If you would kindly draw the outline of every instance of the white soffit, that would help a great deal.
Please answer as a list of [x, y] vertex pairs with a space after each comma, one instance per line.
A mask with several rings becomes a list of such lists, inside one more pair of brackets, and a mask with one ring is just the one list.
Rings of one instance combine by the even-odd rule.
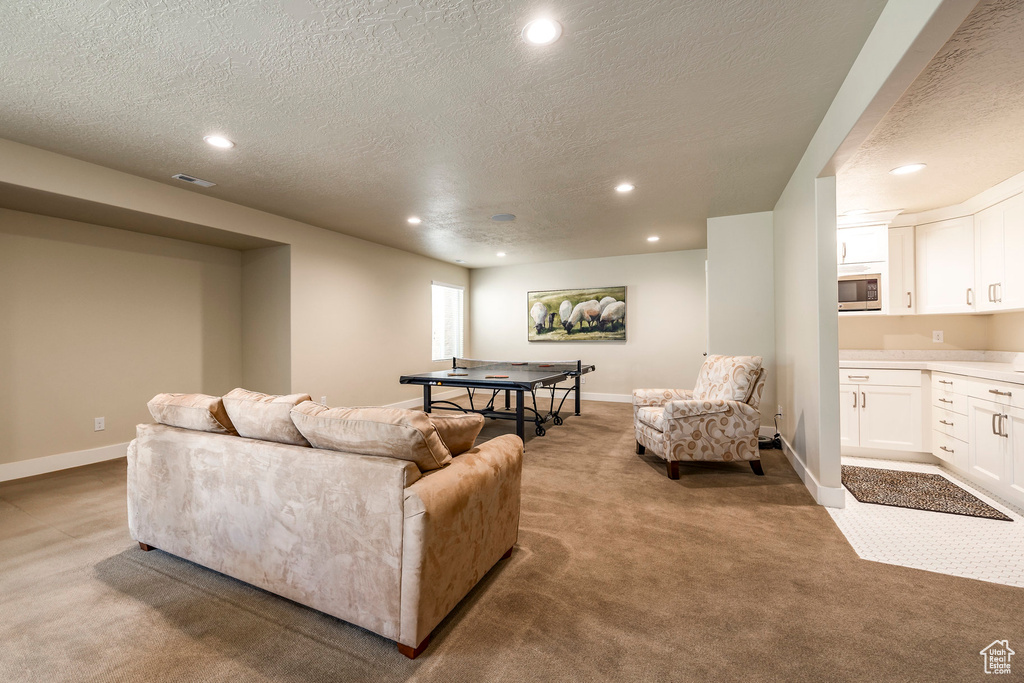
[[[1024, 3], [1019, 0], [987, 0], [980, 3], [853, 156], [837, 173], [838, 210], [863, 209], [874, 211], [901, 209], [906, 213], [915, 213], [958, 204], [1024, 170]], [[889, 171], [903, 164], [926, 162], [925, 170], [904, 176], [892, 176]]]
[[[885, 0], [791, 0], [755, 3], [743, 0], [562, 1], [542, 7], [565, 27], [557, 43], [539, 48], [524, 44], [519, 32], [539, 6], [525, 1], [414, 0], [335, 2], [318, 0], [165, 2], [9, 0], [0, 4], [1, 134], [10, 139], [174, 185], [168, 176], [179, 171], [218, 183], [203, 193], [413, 252], [475, 266], [497, 264], [496, 251], [509, 252], [502, 264], [704, 247], [707, 217], [771, 210], [883, 7]], [[202, 141], [205, 134], [225, 135], [238, 146], [220, 151]], [[517, 215], [516, 223], [498, 226], [488, 217], [506, 211]], [[637, 184], [634, 193], [613, 192], [621, 181]], [[423, 218], [418, 227], [407, 224], [411, 214]], [[644, 240], [651, 233], [662, 236], [656, 245]]]

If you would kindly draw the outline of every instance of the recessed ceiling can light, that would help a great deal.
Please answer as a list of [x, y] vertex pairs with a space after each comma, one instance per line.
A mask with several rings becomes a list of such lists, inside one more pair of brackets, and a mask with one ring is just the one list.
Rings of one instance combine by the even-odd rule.
[[913, 173], [921, 170], [927, 166], [923, 163], [914, 163], [895, 168], [890, 171], [891, 174], [898, 175], [903, 175]]
[[506, 256], [506, 253], [504, 252], [498, 252], [496, 255], [501, 258]]
[[465, 260], [459, 259], [455, 259], [454, 262], [458, 264], [464, 264], [465, 262]]
[[416, 225], [420, 224], [423, 221], [418, 217], [413, 216], [408, 218], [407, 221], [409, 224]]
[[655, 242], [659, 241], [660, 238], [657, 236], [651, 236], [647, 237], [647, 242]]
[[523, 39], [528, 43], [534, 45], [547, 45], [556, 41], [562, 35], [562, 26], [557, 22], [550, 19], [538, 19], [528, 23], [524, 28], [522, 34]]
[[491, 219], [492, 221], [501, 222], [506, 222], [513, 221], [517, 218], [515, 215], [508, 213], [500, 213], [492, 216]]
[[225, 137], [217, 135], [207, 135], [202, 139], [212, 146], [224, 149], [229, 149], [234, 147], [235, 143]]
[[623, 193], [627, 193], [632, 191], [635, 189], [635, 185], [628, 183], [623, 183], [616, 186], [615, 189], [618, 192]]

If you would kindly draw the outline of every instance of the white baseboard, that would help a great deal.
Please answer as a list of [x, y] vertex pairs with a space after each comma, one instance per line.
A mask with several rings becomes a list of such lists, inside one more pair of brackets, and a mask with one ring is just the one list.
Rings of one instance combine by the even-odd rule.
[[581, 400], [587, 400], [607, 402], [632, 403], [632, 394], [591, 393], [581, 391]]
[[804, 461], [783, 436], [782, 441], [784, 453], [801, 480], [819, 505], [840, 509], [845, 508], [845, 490], [842, 486], [838, 487], [823, 487], [813, 474], [808, 470]]
[[128, 442], [91, 449], [58, 454], [8, 463], [0, 464], [0, 481], [6, 481], [39, 475], [109, 460], [125, 457], [127, 452]]
[[[384, 405], [383, 407], [400, 408], [404, 409], [417, 408], [421, 407], [423, 403], [422, 397], [420, 397]], [[431, 401], [444, 400], [464, 396], [466, 390], [462, 389], [446, 391], [441, 393], [432, 393], [431, 397]]]

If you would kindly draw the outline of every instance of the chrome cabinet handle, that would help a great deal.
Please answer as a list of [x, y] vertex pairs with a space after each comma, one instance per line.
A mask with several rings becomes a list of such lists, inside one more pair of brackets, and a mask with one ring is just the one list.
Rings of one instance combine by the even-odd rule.
[[954, 423], [943, 420], [940, 420], [940, 424], [941, 424], [949, 426], [954, 426]]
[[967, 305], [973, 305], [973, 288], [967, 288], [966, 293]]
[[857, 393], [855, 390], [853, 393], [852, 391], [853, 399], [853, 407], [856, 409], [858, 406]]
[[1001, 396], [1008, 396], [1006, 397], [1012, 396], [1012, 392], [1007, 391], [1007, 392], [1002, 391], [994, 389], [990, 389], [989, 392], [990, 393]]
[[912, 308], [912, 294], [911, 292], [907, 292], [908, 301], [907, 305], [907, 309]]
[[940, 450], [942, 450], [949, 453], [954, 453], [955, 451], [944, 446], [940, 446]]
[[846, 242], [842, 243], [842, 259], [844, 263], [847, 255], [847, 247]]
[[853, 380], [860, 380], [867, 381], [869, 380], [869, 376], [865, 375], [848, 375], [848, 379]]
[[1000, 303], [1002, 302], [1002, 286], [1001, 282], [995, 284], [996, 292], [995, 297], [995, 302]]
[[861, 392], [861, 396], [862, 400], [861, 406], [862, 408], [866, 408], [866, 393], [862, 392]]
[[1007, 439], [1009, 435], [1004, 429], [1004, 420], [1008, 418], [1008, 415], [1004, 414], [998, 415], [999, 419], [999, 430], [998, 435]]
[[952, 381], [944, 380], [938, 380], [940, 384], [945, 384], [952, 385], [953, 383]]
[[939, 402], [947, 403], [952, 404], [953, 402], [954, 401], [946, 399], [940, 398], [939, 397]]
[[1001, 436], [1001, 434], [997, 425], [998, 418], [1001, 417], [999, 413], [994, 413], [992, 416], [992, 430], [993, 434]]
[[995, 285], [993, 284], [989, 284], [987, 290], [988, 298], [989, 302], [995, 303], [994, 289]]

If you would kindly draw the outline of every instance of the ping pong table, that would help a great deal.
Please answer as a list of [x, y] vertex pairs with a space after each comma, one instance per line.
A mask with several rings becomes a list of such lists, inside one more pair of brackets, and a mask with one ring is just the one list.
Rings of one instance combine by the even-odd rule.
[[[430, 413], [434, 408], [478, 413], [490, 418], [515, 420], [517, 436], [524, 438], [527, 416], [535, 425], [535, 432], [539, 437], [547, 433], [543, 425], [551, 420], [557, 426], [563, 422], [560, 412], [568, 396], [573, 393], [575, 414], [579, 416], [581, 404], [580, 395], [581, 376], [595, 370], [594, 365], [585, 365], [580, 361], [527, 362], [488, 361], [460, 358], [452, 358], [452, 369], [400, 376], [400, 384], [423, 385], [423, 411]], [[448, 387], [465, 388], [469, 399], [469, 407], [447, 400], [433, 401], [430, 393], [434, 387]], [[550, 392], [550, 404], [545, 412], [538, 405], [538, 392]], [[477, 390], [482, 390], [487, 404], [477, 407]], [[494, 406], [503, 392], [504, 408]], [[512, 391], [516, 394], [514, 410], [510, 404]], [[568, 380], [569, 386], [558, 386]], [[525, 404], [528, 397], [532, 405]]]

